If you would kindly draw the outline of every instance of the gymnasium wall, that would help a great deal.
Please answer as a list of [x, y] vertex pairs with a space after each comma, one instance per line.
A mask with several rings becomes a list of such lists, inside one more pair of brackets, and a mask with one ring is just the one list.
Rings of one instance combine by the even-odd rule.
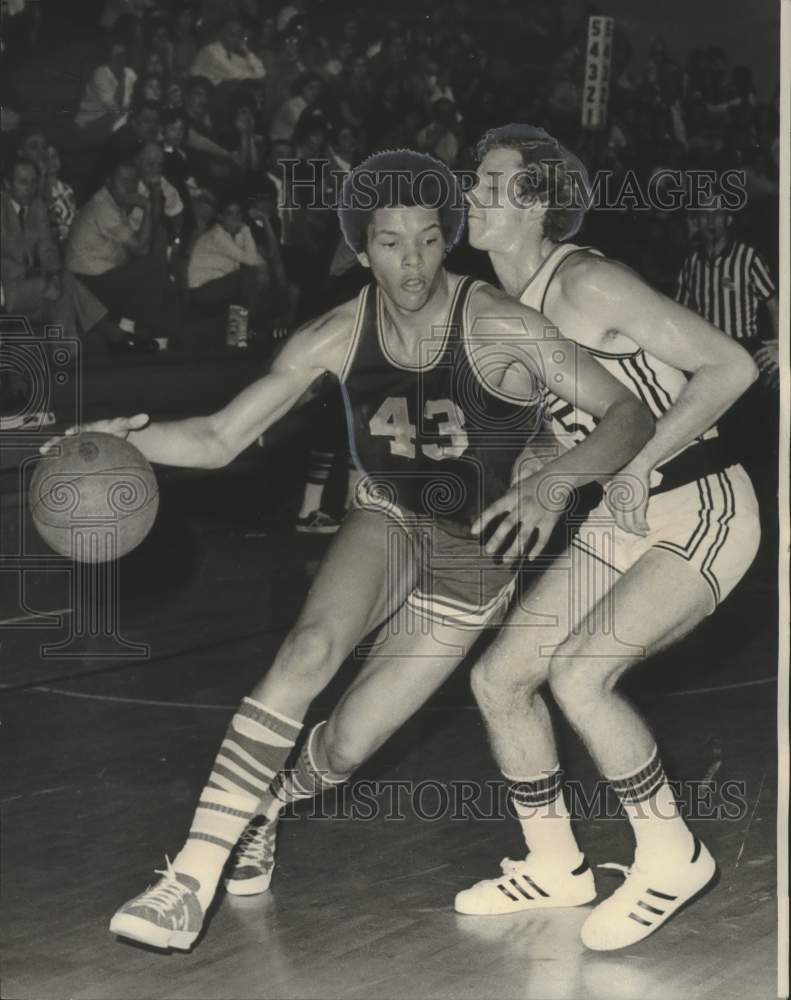
[[578, 0], [564, 0], [564, 13], [567, 24], [574, 24], [581, 16], [584, 8], [596, 7], [596, 12], [612, 16], [629, 34], [634, 50], [631, 68], [636, 70], [643, 67], [652, 39], [660, 35], [667, 41], [670, 51], [684, 64], [689, 50], [717, 45], [724, 49], [731, 65], [746, 65], [752, 70], [760, 100], [770, 100], [779, 80], [779, 64], [780, 0], [694, 0], [662, 0], [658, 4], [647, 0], [600, 0], [594, 5]]

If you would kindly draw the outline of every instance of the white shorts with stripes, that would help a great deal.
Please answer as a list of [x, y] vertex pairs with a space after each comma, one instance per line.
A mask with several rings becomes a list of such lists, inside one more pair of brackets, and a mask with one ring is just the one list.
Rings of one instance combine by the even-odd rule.
[[655, 548], [669, 552], [688, 562], [703, 578], [711, 589], [714, 610], [743, 577], [757, 553], [760, 537], [758, 506], [751, 481], [740, 464], [728, 468], [650, 498], [646, 515], [651, 530], [645, 537], [626, 532], [616, 525], [604, 501], [591, 511], [570, 544], [603, 563], [619, 574], [623, 574], [649, 550]]

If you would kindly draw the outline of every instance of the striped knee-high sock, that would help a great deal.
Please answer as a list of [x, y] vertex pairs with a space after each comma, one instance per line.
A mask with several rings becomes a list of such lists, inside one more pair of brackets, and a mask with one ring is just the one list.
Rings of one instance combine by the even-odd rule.
[[224, 866], [238, 839], [253, 816], [271, 802], [270, 784], [292, 751], [301, 728], [300, 723], [248, 697], [244, 699], [229, 725], [217, 756], [208, 782], [201, 795], [187, 841], [172, 863], [176, 871], [191, 875], [199, 881], [198, 897], [204, 912], [211, 901]]
[[312, 728], [298, 756], [293, 769], [280, 771], [272, 783], [272, 801], [264, 811], [268, 820], [274, 820], [282, 809], [292, 802], [311, 798], [348, 780], [351, 772], [346, 774], [337, 774], [324, 767], [319, 766], [316, 759], [316, 748], [320, 730], [326, 723], [326, 719]]
[[539, 775], [527, 778], [519, 778], [503, 775], [510, 783], [508, 793], [521, 826], [526, 844], [531, 856], [539, 856], [555, 865], [574, 868], [583, 860], [571, 827], [571, 818], [565, 802], [562, 786], [563, 771], [556, 765]]
[[637, 768], [625, 774], [614, 776], [606, 776], [619, 799], [633, 830], [636, 842], [635, 860], [642, 867], [657, 867], [668, 861], [689, 861], [694, 844], [694, 839], [679, 811], [655, 745], [648, 760]]

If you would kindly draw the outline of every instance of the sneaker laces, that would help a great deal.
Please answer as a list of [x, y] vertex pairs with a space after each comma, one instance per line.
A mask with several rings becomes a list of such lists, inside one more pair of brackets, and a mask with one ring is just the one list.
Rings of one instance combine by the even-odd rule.
[[263, 867], [271, 858], [271, 854], [274, 838], [274, 824], [269, 821], [258, 826], [248, 825], [240, 838], [237, 848], [237, 863], [247, 860]]
[[161, 916], [165, 916], [167, 911], [183, 901], [192, 891], [188, 886], [180, 882], [170, 860], [166, 854], [166, 870], [155, 870], [155, 873], [164, 876], [161, 880], [142, 895], [137, 903], [151, 908]]

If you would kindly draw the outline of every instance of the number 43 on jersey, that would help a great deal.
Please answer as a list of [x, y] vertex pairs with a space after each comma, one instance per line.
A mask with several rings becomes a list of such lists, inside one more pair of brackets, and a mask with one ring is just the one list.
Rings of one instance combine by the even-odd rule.
[[[426, 401], [424, 408], [424, 417], [427, 421], [436, 419], [436, 434], [450, 439], [450, 444], [423, 444], [420, 451], [429, 458], [436, 460], [460, 457], [467, 449], [469, 442], [468, 436], [464, 428], [464, 413], [458, 405], [449, 399]], [[405, 397], [387, 397], [368, 423], [371, 435], [389, 437], [391, 454], [411, 459], [416, 457], [416, 426], [410, 422], [407, 401]]]

